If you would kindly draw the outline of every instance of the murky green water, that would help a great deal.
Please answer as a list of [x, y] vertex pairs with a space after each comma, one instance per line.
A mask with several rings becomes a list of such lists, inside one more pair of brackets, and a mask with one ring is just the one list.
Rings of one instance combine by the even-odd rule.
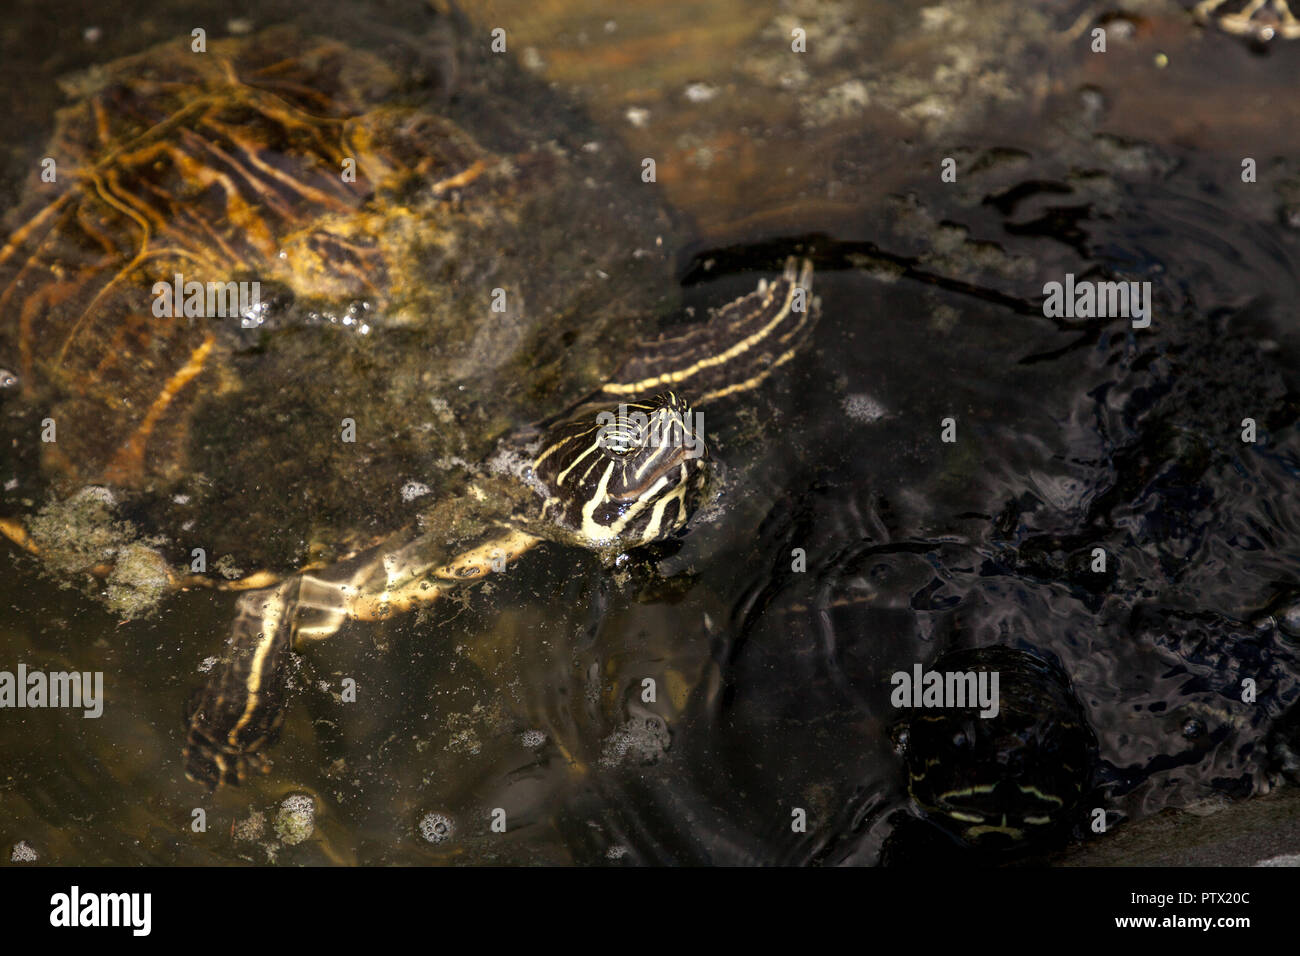
[[[635, 157], [658, 156], [662, 194], [684, 219], [678, 266], [684, 307], [701, 311], [743, 294], [795, 250], [812, 254], [825, 315], [810, 346], [775, 387], [709, 421], [726, 495], [648, 569], [611, 576], [587, 553], [548, 544], [486, 588], [387, 624], [348, 624], [333, 641], [303, 649], [271, 774], [211, 796], [184, 778], [182, 705], [222, 646], [235, 598], [203, 591], [178, 594], [152, 619], [122, 623], [9, 547], [0, 579], [0, 668], [103, 671], [108, 703], [97, 721], [69, 711], [0, 711], [0, 846], [26, 841], [47, 861], [66, 863], [880, 862], [963, 856], [910, 808], [896, 748], [889, 676], [957, 648], [1009, 644], [1060, 661], [1099, 741], [1086, 807], [1103, 809], [1110, 829], [1171, 809], [1260, 794], [1276, 786], [1300, 691], [1300, 326], [1300, 108], [1293, 93], [1300, 43], [1275, 43], [1263, 56], [1235, 38], [1198, 28], [1177, 4], [1142, 4], [1141, 15], [1110, 22], [1106, 54], [1072, 31], [1086, 5], [952, 2], [931, 6], [863, 1], [725, 5], [690, 20], [674, 6], [601, 13], [598, 4], [498, 5], [469, 12], [483, 30], [504, 24], [538, 81], [536, 97], [570, 96]], [[226, 4], [134, 14], [30, 3], [3, 25], [0, 83], [11, 92], [0, 191], [8, 206], [47, 136], [59, 75], [204, 26], [226, 33]], [[1044, 318], [1042, 286], [1066, 276], [1151, 282], [1152, 327], [1136, 332], [1122, 319]], [[399, 3], [285, 15], [332, 33], [420, 44], [427, 19]], [[291, 792], [313, 796], [315, 836], [290, 846], [274, 832], [275, 807]], [[420, 831], [433, 813], [452, 821], [452, 837], [433, 844]], [[789, 54], [791, 28], [807, 29], [808, 53]], [[259, 29], [280, 19], [262, 4], [247, 15]], [[344, 677], [357, 680], [358, 703], [339, 699]], [[1096, 547], [1110, 558], [1105, 574], [1088, 570]], [[1243, 418], [1258, 423], [1256, 442], [1241, 441]], [[793, 809], [806, 810], [807, 832], [791, 831]], [[1256, 160], [1256, 182], [1241, 181], [1245, 157]], [[191, 829], [196, 807], [207, 811], [206, 833]], [[940, 180], [943, 159], [953, 158], [956, 182]], [[806, 571], [791, 570], [793, 549], [806, 552]], [[939, 440], [949, 416], [959, 440]]]

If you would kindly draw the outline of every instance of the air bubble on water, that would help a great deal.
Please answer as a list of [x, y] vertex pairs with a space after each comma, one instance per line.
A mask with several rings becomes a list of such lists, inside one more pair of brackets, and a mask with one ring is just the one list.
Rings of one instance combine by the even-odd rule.
[[543, 70], [545, 66], [545, 61], [536, 47], [529, 46], [524, 48], [521, 55], [521, 62], [525, 69], [535, 72]]
[[191, 496], [184, 494], [175, 494], [172, 499], [173, 503], [180, 505], [188, 505], [191, 500]]
[[652, 714], [636, 714], [604, 739], [599, 763], [603, 767], [615, 767], [626, 760], [643, 765], [654, 764], [660, 760], [671, 746], [671, 734], [661, 718]]
[[527, 730], [521, 734], [521, 742], [524, 747], [530, 749], [535, 749], [543, 745], [546, 741], [547, 737], [545, 733], [539, 730]]
[[201, 661], [198, 666], [199, 673], [208, 673], [218, 662], [218, 658], [214, 656], [208, 656]]
[[236, 822], [232, 828], [232, 834], [236, 842], [251, 842], [261, 839], [265, 829], [265, 814], [258, 810], [253, 810], [247, 818]]
[[1086, 114], [1099, 115], [1105, 110], [1106, 102], [1103, 92], [1095, 86], [1085, 86], [1080, 91], [1080, 98]]
[[299, 793], [287, 796], [281, 803], [277, 812], [274, 825], [277, 834], [286, 845], [296, 845], [308, 839], [314, 831], [315, 805], [311, 796]]
[[619, 845], [615, 845], [610, 847], [606, 852], [605, 857], [610, 860], [619, 860], [624, 858], [629, 852], [627, 847]]
[[1185, 737], [1189, 739], [1194, 739], [1201, 736], [1205, 731], [1205, 726], [1203, 722], [1198, 719], [1192, 718], [1186, 721], [1183, 726], [1182, 732]]
[[5, 389], [12, 388], [18, 385], [19, 381], [18, 376], [10, 370], [4, 368], [0, 368], [0, 389]]
[[685, 91], [685, 96], [687, 100], [693, 103], [702, 103], [714, 99], [717, 95], [719, 89], [706, 83], [700, 82], [696, 82], [688, 85]]
[[501, 446], [487, 462], [487, 468], [490, 473], [496, 475], [511, 476], [523, 482], [536, 491], [544, 498], [549, 495], [549, 490], [533, 471], [531, 454], [525, 453], [521, 454], [519, 450]]
[[868, 424], [883, 418], [887, 413], [885, 408], [872, 397], [864, 393], [854, 393], [845, 397], [842, 404], [844, 410], [848, 417], [861, 424]]
[[429, 494], [431, 489], [426, 484], [415, 481], [408, 481], [401, 489], [400, 493], [403, 501], [408, 502]]
[[97, 500], [108, 506], [112, 507], [117, 504], [116, 498], [110, 489], [102, 486], [85, 486], [76, 493], [73, 500]]
[[35, 849], [25, 841], [20, 841], [13, 845], [11, 853], [11, 863], [23, 863], [36, 862], [38, 859], [38, 855]]
[[454, 822], [449, 816], [439, 813], [431, 812], [424, 815], [419, 822], [419, 827], [422, 838], [428, 843], [437, 845], [453, 839], [455, 829]]
[[270, 303], [259, 299], [251, 304], [241, 315], [241, 328], [257, 328], [264, 325], [271, 307]]
[[1116, 17], [1108, 22], [1106, 28], [1109, 34], [1115, 38], [1122, 40], [1131, 40], [1134, 36], [1136, 32], [1136, 26], [1134, 22], [1122, 17]]

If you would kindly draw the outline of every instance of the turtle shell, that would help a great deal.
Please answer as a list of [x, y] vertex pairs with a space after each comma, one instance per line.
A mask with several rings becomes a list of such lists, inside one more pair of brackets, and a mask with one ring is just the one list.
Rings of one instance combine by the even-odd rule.
[[90, 71], [77, 84], [79, 97], [56, 115], [54, 133], [0, 249], [0, 363], [10, 374], [3, 402], [5, 515], [18, 519], [57, 569], [102, 567], [142, 540], [185, 571], [196, 547], [228, 578], [335, 557], [394, 530], [448, 488], [465, 463], [477, 461], [511, 428], [553, 412], [597, 385], [633, 336], [669, 304], [673, 286], [664, 249], [671, 225], [633, 164], [505, 59], [461, 51], [469, 81], [457, 91], [419, 89], [372, 52], [281, 28], [192, 51], [188, 37]]

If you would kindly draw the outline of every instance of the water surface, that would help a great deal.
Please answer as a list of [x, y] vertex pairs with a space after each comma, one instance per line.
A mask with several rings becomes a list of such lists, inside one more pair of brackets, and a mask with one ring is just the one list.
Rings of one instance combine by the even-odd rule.
[[[1110, 23], [1108, 53], [1090, 53], [1078, 4], [880, 2], [657, 4], [610, 14], [597, 2], [471, 7], [477, 27], [506, 26], [514, 53], [538, 78], [536, 97], [569, 96], [634, 157], [655, 156], [663, 198], [683, 216], [685, 240], [676, 252], [684, 309], [705, 310], [745, 293], [795, 251], [813, 256], [824, 315], [813, 343], [774, 389], [709, 418], [727, 495], [651, 565], [612, 575], [592, 556], [551, 544], [466, 598], [383, 624], [356, 624], [300, 655], [289, 717], [269, 775], [210, 797], [183, 777], [181, 707], [233, 615], [232, 595], [184, 592], [149, 620], [122, 622], [7, 548], [0, 580], [0, 665], [104, 671], [109, 703], [98, 721], [65, 711], [5, 712], [0, 720], [0, 843], [29, 842], [44, 860], [62, 863], [738, 863], [877, 862], [890, 835], [914, 820], [894, 751], [888, 675], [956, 647], [1011, 644], [1060, 661], [1100, 741], [1094, 800], [1114, 828], [1170, 809], [1251, 797], [1279, 784], [1268, 735], [1300, 695], [1300, 495], [1298, 272], [1300, 257], [1300, 125], [1294, 90], [1300, 42], [1259, 51], [1194, 22], [1173, 2]], [[0, 84], [10, 91], [0, 191], [8, 205], [48, 134], [61, 76], [204, 25], [224, 35], [229, 5], [189, 3], [140, 18], [124, 7], [84, 11], [23, 2], [0, 30]], [[1153, 325], [1137, 332], [1121, 319], [1045, 319], [1042, 287], [1069, 274], [1152, 283]], [[425, 20], [396, 5], [325, 6], [282, 16], [345, 35], [358, 17], [418, 45]], [[268, 824], [288, 793], [311, 794], [318, 813], [314, 837], [289, 847]], [[420, 831], [430, 812], [454, 821], [453, 838], [431, 844]], [[248, 9], [255, 29], [281, 19], [274, 4]], [[1112, 556], [1106, 575], [1086, 571], [1095, 547]], [[362, 686], [362, 704], [338, 699], [345, 676]], [[788, 52], [792, 27], [807, 29], [808, 53]], [[809, 833], [791, 832], [791, 809], [808, 811]], [[959, 441], [939, 441], [944, 418], [956, 419]], [[194, 808], [207, 809], [207, 833], [190, 830]], [[1255, 704], [1239, 699], [1244, 677], [1259, 685]], [[506, 810], [507, 833], [490, 832], [494, 809]], [[1258, 422], [1258, 441], [1241, 442], [1245, 417]], [[1241, 182], [1245, 157], [1256, 160], [1257, 182]], [[956, 183], [940, 180], [943, 159], [955, 160]], [[791, 571], [793, 549], [806, 551], [807, 571]]]

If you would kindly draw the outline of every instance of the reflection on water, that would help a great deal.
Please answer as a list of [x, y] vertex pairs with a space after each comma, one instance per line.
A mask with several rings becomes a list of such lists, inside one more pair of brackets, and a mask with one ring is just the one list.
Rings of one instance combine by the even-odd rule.
[[[234, 605], [230, 595], [180, 594], [153, 620], [118, 623], [93, 602], [38, 575], [29, 559], [7, 550], [0, 585], [0, 666], [104, 671], [108, 702], [99, 721], [62, 711], [4, 711], [0, 723], [0, 843], [29, 842], [45, 860], [64, 862], [880, 862], [955, 852], [916, 819], [903, 777], [888, 676], [957, 648], [1011, 645], [1060, 663], [1098, 739], [1088, 798], [1113, 827], [1170, 808], [1263, 792], [1278, 782], [1279, 722], [1300, 696], [1300, 453], [1297, 325], [1300, 185], [1292, 82], [1300, 43], [1258, 53], [1233, 38], [1196, 28], [1176, 3], [1112, 31], [1104, 61], [1068, 32], [1083, 8], [951, 1], [925, 9], [894, 2], [721, 5], [697, 21], [665, 11], [610, 15], [568, 0], [540, 6], [502, 3], [472, 13], [478, 24], [516, 23], [522, 61], [575, 96], [637, 155], [658, 155], [664, 193], [694, 225], [694, 242], [680, 253], [686, 306], [700, 311], [746, 292], [800, 242], [815, 257], [825, 317], [810, 348], [780, 386], [741, 406], [708, 411], [712, 451], [725, 466], [724, 497], [679, 543], [611, 574], [589, 555], [549, 544], [489, 587], [387, 624], [352, 624], [298, 660], [289, 715], [270, 775], [209, 797], [182, 777], [182, 704], [221, 645]], [[1151, 282], [1152, 328], [1135, 333], [1122, 319], [1043, 318], [1041, 288], [1066, 276]], [[5, 74], [10, 89], [138, 46], [105, 20], [102, 45], [76, 46], [30, 75]], [[313, 799], [314, 835], [294, 844], [280, 805], [295, 793]], [[157, 16], [138, 45], [187, 32], [191, 16]], [[6, 154], [6, 198], [41, 136]], [[805, 60], [776, 57], [800, 22], [813, 43]], [[1211, 83], [1196, 64], [1212, 54], [1222, 66]], [[29, 8], [26, 30], [59, 33]], [[358, 681], [358, 704], [341, 699], [343, 677]], [[1242, 183], [1242, 158], [1256, 159], [1257, 182]], [[942, 158], [953, 157], [957, 182], [940, 181]], [[192, 830], [196, 807], [207, 809], [207, 832]], [[1257, 424], [1256, 442], [1241, 441], [1245, 418]], [[959, 440], [939, 441], [949, 416]], [[21, 45], [8, 23], [6, 53]]]

